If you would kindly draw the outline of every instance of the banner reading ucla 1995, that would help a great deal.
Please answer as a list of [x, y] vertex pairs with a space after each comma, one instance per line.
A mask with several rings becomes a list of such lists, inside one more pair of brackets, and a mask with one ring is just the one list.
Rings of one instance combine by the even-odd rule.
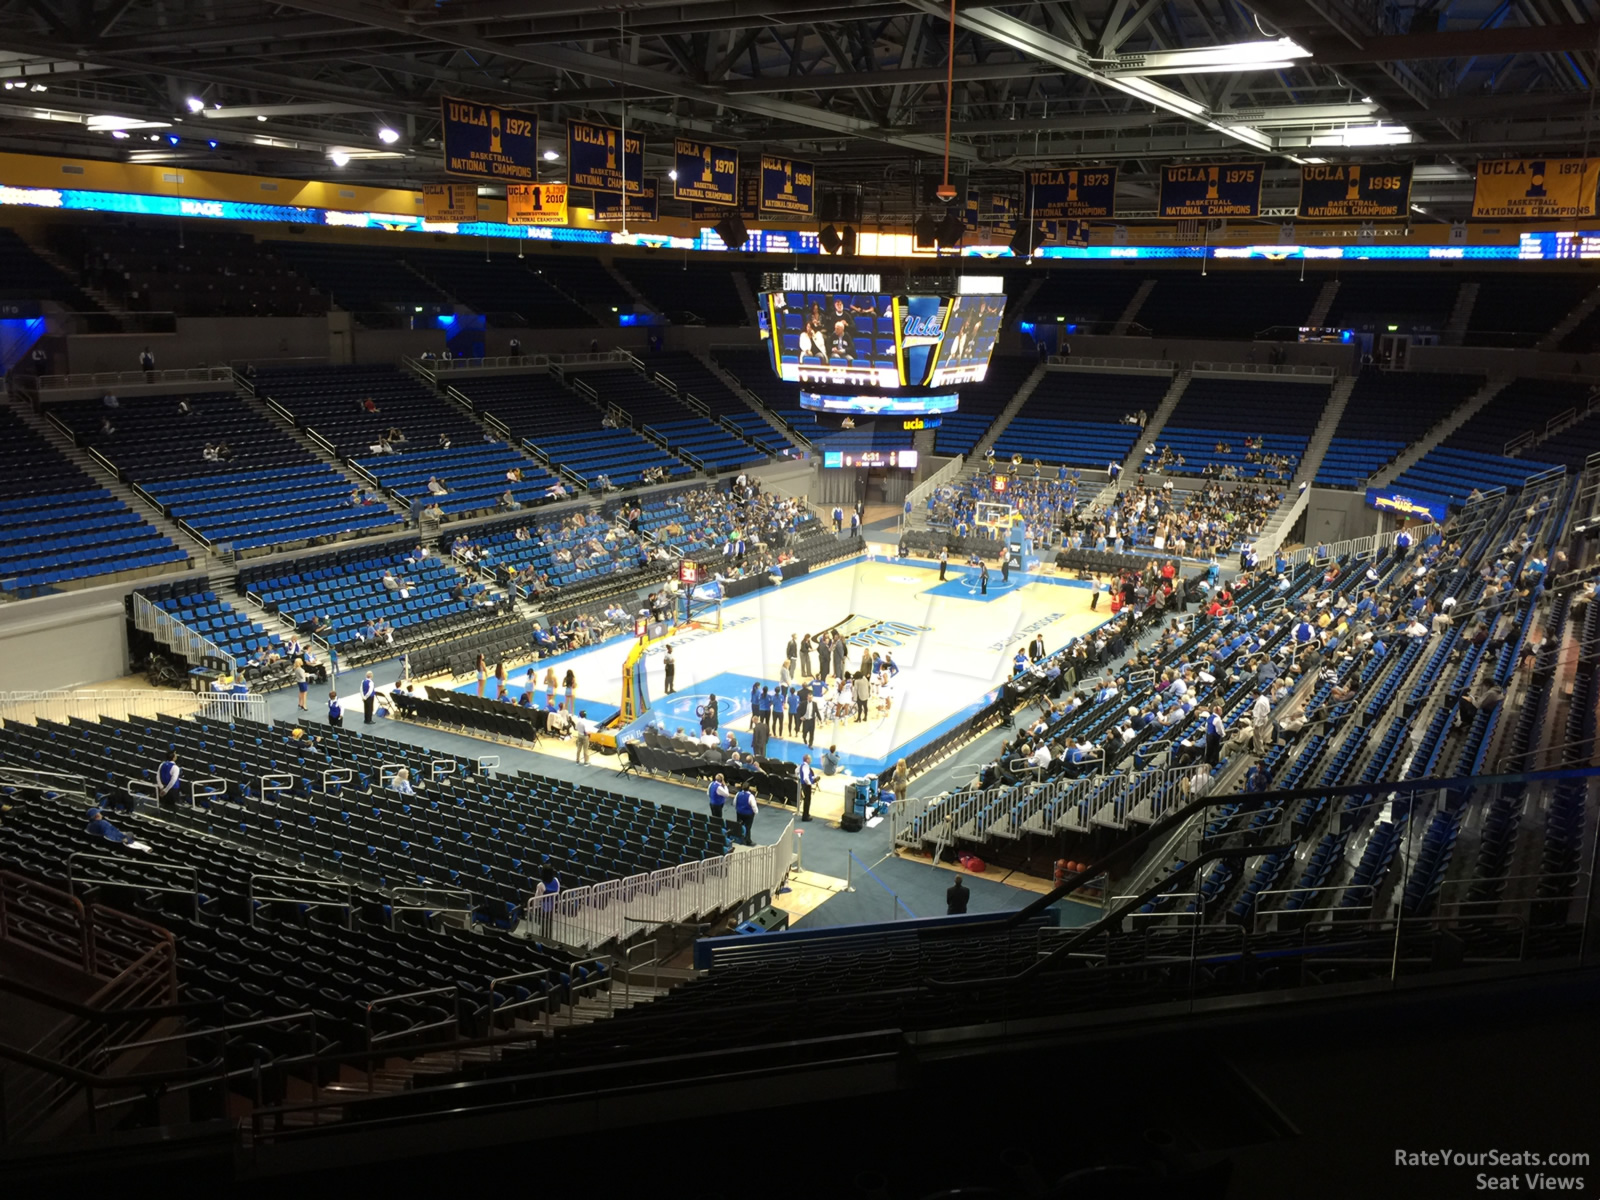
[[624, 139], [622, 132], [612, 127], [578, 121], [568, 121], [569, 183], [574, 187], [640, 194], [643, 184], [643, 143], [638, 135], [630, 134]]
[[536, 116], [531, 113], [445, 97], [441, 101], [443, 155], [446, 174], [513, 182], [533, 182], [536, 178], [538, 158]]
[[1600, 158], [1486, 160], [1478, 163], [1472, 216], [1482, 219], [1539, 219], [1593, 217], [1596, 213], [1597, 184], [1600, 180]]
[[1161, 217], [1171, 219], [1235, 217], [1255, 217], [1259, 215], [1264, 165], [1258, 162], [1166, 166], [1162, 171], [1159, 210]]
[[675, 198], [700, 203], [732, 207], [738, 203], [738, 154], [736, 150], [685, 139], [675, 139]]
[[1411, 163], [1360, 164], [1348, 163], [1302, 164], [1298, 218], [1307, 220], [1328, 219], [1356, 219], [1369, 220], [1402, 219], [1408, 217], [1412, 175]]
[[779, 157], [762, 155], [760, 167], [760, 207], [763, 212], [806, 217], [814, 214], [814, 167], [811, 163]]
[[1026, 200], [1030, 205], [1035, 219], [1083, 219], [1112, 218], [1115, 212], [1116, 167], [1092, 167], [1088, 168], [1057, 168], [1028, 171]]

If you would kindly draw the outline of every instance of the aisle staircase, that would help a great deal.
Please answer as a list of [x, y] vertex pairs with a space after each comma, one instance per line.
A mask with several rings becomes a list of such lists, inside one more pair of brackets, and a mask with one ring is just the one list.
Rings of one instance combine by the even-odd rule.
[[1311, 328], [1319, 328], [1324, 325], [1340, 287], [1340, 279], [1334, 278], [1324, 283], [1306, 319], [1306, 325]]
[[735, 292], [739, 297], [750, 327], [754, 328], [759, 325], [758, 308], [758, 301], [750, 286], [748, 278], [744, 271], [735, 269], [730, 272]]
[[984, 456], [1026, 403], [1042, 380], [1048, 368], [1041, 362], [1028, 376], [969, 453], [962, 477], [976, 473], [982, 466]]
[[1560, 343], [1590, 315], [1600, 304], [1600, 285], [1597, 285], [1547, 334], [1540, 338], [1536, 345], [1536, 349], [1542, 351], [1553, 351], [1559, 349]]
[[757, 413], [779, 434], [790, 444], [804, 450], [815, 450], [814, 444], [803, 434], [787, 426], [781, 417], [761, 403], [758, 398], [734, 376], [723, 368], [707, 353], [696, 352], [694, 357], [705, 366], [741, 400]]
[[1475, 281], [1467, 281], [1461, 285], [1453, 308], [1442, 330], [1442, 344], [1457, 346], [1461, 345], [1473, 311], [1481, 285]]
[[1153, 278], [1142, 281], [1111, 330], [1113, 336], [1125, 335], [1135, 320], [1145, 301], [1157, 285], [1157, 280]]
[[[1132, 447], [1129, 454], [1121, 466], [1122, 476], [1137, 472], [1144, 455], [1145, 447], [1156, 440], [1175, 409], [1192, 377], [1191, 369], [1185, 368], [1174, 374], [1169, 388]], [[1091, 503], [1097, 507], [1104, 508], [1117, 495], [1118, 481], [1109, 479]]]

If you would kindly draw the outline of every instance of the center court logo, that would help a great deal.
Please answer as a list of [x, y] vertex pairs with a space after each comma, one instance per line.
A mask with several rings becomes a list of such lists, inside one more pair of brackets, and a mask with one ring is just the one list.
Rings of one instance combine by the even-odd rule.
[[877, 646], [897, 647], [923, 632], [927, 632], [931, 627], [892, 621], [878, 621], [848, 636], [845, 644], [858, 647]]

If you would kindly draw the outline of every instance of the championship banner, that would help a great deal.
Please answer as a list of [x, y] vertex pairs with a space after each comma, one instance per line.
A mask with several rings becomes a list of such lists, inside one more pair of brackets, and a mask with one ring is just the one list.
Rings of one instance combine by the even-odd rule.
[[997, 242], [1009, 242], [1016, 234], [1018, 227], [1018, 214], [1011, 195], [996, 193], [990, 198], [989, 211], [993, 221], [991, 225], [991, 238]]
[[453, 175], [510, 182], [533, 182], [538, 176], [537, 119], [536, 114], [443, 97], [441, 101], [442, 137], [445, 172]]
[[430, 184], [423, 187], [424, 205], [424, 217], [426, 221], [456, 222], [477, 220], [479, 214], [477, 184]]
[[529, 185], [507, 185], [507, 223], [514, 225], [563, 226], [567, 224], [568, 185], [559, 183]]
[[760, 209], [765, 213], [776, 213], [789, 216], [814, 217], [814, 164], [786, 158], [763, 155], [760, 161]]
[[1027, 197], [1034, 218], [1044, 220], [1077, 219], [1109, 219], [1115, 215], [1115, 197], [1116, 167], [1035, 169], [1027, 172]]
[[739, 162], [737, 150], [684, 139], [675, 139], [676, 174], [674, 198], [709, 205], [732, 207], [738, 203]]
[[[642, 181], [644, 190], [641, 194], [627, 196], [627, 223], [655, 223], [659, 217], [659, 204], [656, 178], [650, 177]], [[622, 198], [620, 193], [596, 190], [594, 194], [593, 220], [599, 223], [623, 222]]]
[[[568, 141], [569, 185], [618, 193], [624, 190], [635, 196], [641, 192], [643, 178], [643, 145], [640, 136], [629, 134], [624, 145], [622, 132], [612, 127], [578, 121], [568, 121]], [[626, 190], [623, 179], [624, 168], [626, 172]]]
[[1480, 219], [1540, 219], [1593, 217], [1596, 213], [1597, 186], [1600, 182], [1600, 158], [1486, 160], [1478, 163], [1472, 217]]
[[967, 231], [976, 231], [979, 226], [980, 202], [980, 194], [974, 190], [968, 190], [965, 195], [964, 212], [964, 224]]
[[1090, 243], [1090, 227], [1087, 222], [1075, 220], [1068, 220], [1061, 223], [1058, 240], [1061, 245], [1080, 247], [1087, 247]]
[[1259, 216], [1264, 164], [1257, 162], [1170, 166], [1163, 167], [1158, 215], [1167, 219], [1239, 217]]
[[1309, 220], [1353, 219], [1358, 220], [1398, 220], [1408, 218], [1413, 166], [1408, 163], [1346, 164], [1302, 164], [1298, 218]]

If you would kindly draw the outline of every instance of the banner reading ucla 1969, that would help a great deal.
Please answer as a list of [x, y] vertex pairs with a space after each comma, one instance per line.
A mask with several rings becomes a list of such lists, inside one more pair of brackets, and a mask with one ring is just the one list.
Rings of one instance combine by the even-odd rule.
[[675, 139], [675, 198], [699, 203], [733, 207], [738, 203], [738, 154], [736, 150], [685, 139]]
[[1309, 220], [1328, 219], [1396, 220], [1408, 217], [1412, 175], [1411, 163], [1358, 164], [1352, 163], [1302, 164], [1298, 218]]
[[619, 129], [581, 121], [568, 121], [568, 138], [569, 183], [574, 187], [640, 194], [643, 184], [643, 139], [634, 133], [624, 137]]
[[1168, 166], [1162, 169], [1159, 209], [1160, 217], [1171, 219], [1238, 217], [1255, 217], [1259, 215], [1264, 164], [1257, 162]]
[[513, 182], [533, 182], [536, 178], [538, 158], [537, 137], [537, 117], [532, 113], [444, 97], [441, 101], [443, 154], [445, 173], [466, 177]]
[[1027, 200], [1035, 219], [1083, 219], [1112, 218], [1115, 213], [1116, 168], [1112, 167], [1033, 169], [1027, 173]]
[[1593, 217], [1596, 213], [1597, 186], [1600, 182], [1600, 158], [1486, 160], [1478, 163], [1472, 217], [1483, 219], [1540, 219]]
[[805, 217], [814, 215], [814, 167], [811, 163], [779, 157], [762, 155], [760, 167], [760, 207], [763, 212]]

